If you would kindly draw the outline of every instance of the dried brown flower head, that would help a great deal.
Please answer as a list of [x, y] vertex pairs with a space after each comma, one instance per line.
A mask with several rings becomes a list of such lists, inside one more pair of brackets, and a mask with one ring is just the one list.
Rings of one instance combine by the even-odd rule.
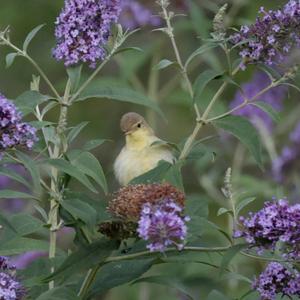
[[139, 220], [142, 207], [145, 203], [149, 203], [153, 204], [158, 203], [162, 200], [167, 198], [172, 200], [182, 207], [184, 207], [185, 197], [184, 193], [179, 190], [175, 187], [167, 183], [163, 184], [158, 183], [154, 184], [145, 184], [129, 185], [120, 189], [114, 196], [114, 197], [109, 203], [108, 209], [112, 215], [123, 220], [136, 222]]

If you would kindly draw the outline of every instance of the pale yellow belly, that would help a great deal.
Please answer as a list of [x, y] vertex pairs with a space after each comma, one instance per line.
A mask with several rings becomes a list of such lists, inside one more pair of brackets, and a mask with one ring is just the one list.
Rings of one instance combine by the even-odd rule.
[[160, 160], [164, 160], [172, 163], [174, 159], [172, 152], [164, 148], [152, 147], [148, 147], [139, 151], [129, 150], [125, 148], [123, 149], [117, 158], [114, 167], [115, 174], [117, 178], [121, 185], [126, 185], [134, 178], [156, 167]]

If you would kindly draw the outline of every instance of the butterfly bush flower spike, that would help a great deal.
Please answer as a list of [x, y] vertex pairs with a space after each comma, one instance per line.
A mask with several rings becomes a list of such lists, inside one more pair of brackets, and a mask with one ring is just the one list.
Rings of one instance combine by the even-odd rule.
[[0, 94], [0, 158], [4, 151], [5, 151], [19, 146], [29, 150], [33, 147], [34, 143], [37, 141], [36, 132], [35, 128], [26, 123], [22, 122], [22, 116], [13, 103]]
[[239, 32], [231, 36], [231, 42], [237, 46], [241, 57], [248, 63], [254, 63], [261, 62], [270, 65], [276, 64], [281, 61], [290, 53], [293, 48], [300, 46], [300, 0], [290, 0], [283, 8], [276, 10], [271, 10], [267, 11], [262, 7], [257, 18], [255, 23], [249, 26], [242, 26]]
[[289, 270], [279, 263], [275, 262], [271, 262], [255, 281], [252, 288], [258, 291], [262, 300], [275, 300], [277, 295], [286, 296], [290, 298], [294, 296], [300, 296], [300, 274], [295, 270], [291, 271]]
[[149, 242], [147, 248], [151, 251], [158, 251], [163, 252], [168, 246], [175, 245], [180, 250], [182, 250], [184, 246], [184, 241], [187, 234], [186, 222], [190, 219], [187, 217], [181, 217], [182, 208], [173, 201], [167, 199], [156, 205], [151, 205], [150, 203], [146, 203], [143, 207], [138, 225], [138, 233], [141, 238]]
[[3, 300], [22, 300], [25, 295], [25, 290], [23, 286], [18, 281], [13, 273], [15, 272], [15, 266], [11, 265], [6, 257], [0, 256], [0, 299]]
[[58, 60], [63, 60], [66, 66], [69, 66], [77, 64], [81, 62], [87, 62], [93, 69], [96, 65], [97, 61], [104, 59], [106, 54], [104, 47], [107, 43], [110, 33], [111, 25], [117, 22], [121, 9], [121, 0], [66, 0], [64, 8], [57, 19], [56, 24], [55, 34], [57, 41], [57, 45], [53, 51], [54, 57]]
[[290, 205], [287, 200], [282, 199], [274, 202], [266, 202], [263, 208], [259, 211], [255, 213], [250, 213], [248, 218], [241, 217], [240, 220], [244, 230], [235, 232], [235, 237], [244, 237], [251, 248], [256, 247], [260, 253], [266, 250], [274, 251], [278, 242], [280, 242], [284, 244], [282, 248], [283, 256], [286, 258], [300, 260], [300, 204]]

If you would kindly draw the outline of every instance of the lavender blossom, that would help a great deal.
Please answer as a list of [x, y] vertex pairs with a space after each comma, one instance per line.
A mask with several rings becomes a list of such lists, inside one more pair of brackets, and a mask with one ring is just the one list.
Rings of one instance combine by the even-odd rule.
[[25, 294], [25, 290], [21, 284], [18, 281], [14, 275], [15, 266], [11, 265], [6, 257], [4, 257], [0, 256], [0, 299], [3, 300], [21, 300]]
[[300, 275], [295, 269], [293, 273], [279, 263], [275, 262], [271, 262], [255, 281], [253, 285], [253, 289], [255, 289], [260, 293], [261, 299], [266, 300], [275, 300], [277, 295], [292, 297], [293, 296], [300, 296]]
[[41, 257], [43, 257], [47, 256], [48, 253], [44, 251], [30, 251], [13, 258], [12, 261], [14, 264], [16, 269], [24, 269], [34, 261]]
[[274, 202], [266, 202], [263, 208], [256, 213], [250, 213], [248, 218], [241, 217], [240, 220], [243, 226], [243, 231], [235, 231], [235, 237], [244, 237], [250, 247], [257, 247], [259, 252], [263, 252], [266, 249], [274, 251], [278, 242], [282, 242], [283, 244], [282, 248], [283, 256], [287, 258], [298, 259], [300, 258], [300, 204], [296, 205], [290, 206], [287, 200], [282, 199]]
[[125, 28], [129, 29], [133, 29], [144, 26], [148, 25], [153, 26], [158, 26], [161, 24], [161, 20], [158, 16], [154, 16], [153, 13], [150, 8], [139, 2], [134, 0], [123, 0], [122, 3], [122, 12], [120, 16], [120, 22]]
[[19, 146], [30, 150], [34, 144], [37, 140], [36, 133], [36, 129], [28, 124], [22, 122], [22, 117], [21, 113], [17, 111], [17, 109], [13, 103], [0, 94], [0, 156], [5, 151]]
[[186, 237], [187, 232], [187, 228], [185, 223], [190, 218], [181, 216], [182, 208], [173, 201], [166, 199], [164, 201], [158, 204], [154, 204], [146, 203], [143, 207], [140, 219], [138, 223], [138, 227], [137, 231], [140, 237], [146, 241], [150, 242], [147, 247], [151, 251], [159, 251], [163, 252], [167, 247], [171, 245], [175, 245], [179, 250], [183, 249], [184, 245], [184, 241]]
[[[245, 99], [245, 96], [249, 100], [265, 88], [271, 83], [270, 79], [265, 73], [261, 72], [256, 72], [253, 77], [252, 80], [242, 85], [243, 95], [239, 90], [236, 94], [234, 100], [230, 103], [230, 107], [233, 108], [243, 103]], [[240, 109], [235, 112], [236, 115], [240, 115], [250, 119], [253, 125], [257, 125], [257, 120], [261, 121], [270, 132], [273, 127], [273, 121], [271, 117], [265, 112], [260, 109], [254, 105], [248, 105]], [[282, 111], [283, 101], [287, 93], [287, 89], [285, 87], [279, 86], [269, 90], [263, 94], [262, 94], [260, 98], [255, 100], [264, 102], [272, 106], [275, 111]]]
[[91, 67], [95, 67], [98, 60], [103, 60], [106, 54], [104, 47], [109, 39], [111, 25], [117, 22], [121, 9], [120, 0], [66, 0], [64, 8], [57, 19], [55, 34], [57, 41], [57, 45], [53, 52], [54, 57], [58, 60], [64, 60], [66, 66], [74, 65], [80, 62], [88, 62]]
[[283, 60], [294, 47], [300, 47], [300, 0], [290, 0], [284, 7], [278, 10], [273, 10], [267, 11], [262, 7], [257, 18], [255, 23], [249, 26], [242, 26], [239, 32], [231, 36], [231, 40], [233, 44], [238, 45], [238, 49], [240, 50], [240, 56], [248, 63], [262, 62], [271, 65], [275, 64]]
[[291, 132], [289, 136], [290, 144], [286, 145], [282, 150], [280, 154], [277, 158], [272, 161], [272, 174], [274, 179], [278, 182], [283, 182], [285, 178], [286, 173], [292, 168], [300, 157], [300, 121], [295, 127], [295, 129]]

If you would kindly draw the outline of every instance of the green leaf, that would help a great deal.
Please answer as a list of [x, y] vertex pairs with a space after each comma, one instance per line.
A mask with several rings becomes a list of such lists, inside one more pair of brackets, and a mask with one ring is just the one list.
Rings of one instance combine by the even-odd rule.
[[43, 103], [49, 100], [54, 98], [52, 97], [47, 95], [43, 95], [36, 91], [27, 91], [25, 92], [19, 96], [18, 96], [14, 102], [16, 106], [20, 109], [24, 116], [25, 115], [26, 115], [33, 112], [36, 106]]
[[232, 210], [230, 209], [228, 209], [223, 207], [219, 209], [217, 213], [217, 216], [220, 216], [224, 214], [232, 214]]
[[199, 6], [195, 1], [189, 0], [189, 11], [194, 29], [198, 36], [199, 35], [202, 39], [210, 37], [209, 36], [210, 26], [211, 23], [204, 12], [202, 7]]
[[161, 60], [158, 64], [153, 67], [154, 70], [159, 70], [164, 69], [174, 64], [175, 64], [175, 63], [167, 59], [162, 59], [164, 60]]
[[74, 290], [74, 289], [66, 287], [67, 286], [61, 286], [63, 287], [58, 287], [47, 291], [39, 296], [36, 300], [79, 300], [81, 299], [77, 296], [75, 291]]
[[67, 137], [68, 143], [70, 143], [76, 139], [76, 138], [80, 133], [89, 123], [90, 122], [82, 122], [80, 123], [71, 129], [70, 132], [69, 132]]
[[0, 225], [5, 228], [6, 227], [8, 228], [16, 234], [17, 232], [13, 225], [10, 222], [6, 217], [1, 214], [0, 215]]
[[85, 89], [83, 93], [82, 92], [76, 101], [81, 101], [92, 98], [97, 98], [101, 99], [105, 98], [119, 101], [132, 103], [145, 106], [153, 109], [161, 115], [163, 114], [158, 106], [155, 101], [149, 99], [149, 98], [138, 92], [130, 89], [126, 87], [122, 87], [103, 85], [102, 86], [98, 84], [97, 86], [91, 86]]
[[22, 176], [16, 171], [13, 168], [9, 167], [4, 167], [0, 166], [0, 175], [2, 175], [14, 180], [30, 188], [30, 184], [25, 180], [23, 176]]
[[152, 264], [154, 263], [154, 259], [142, 259], [140, 260], [134, 260], [115, 262], [109, 263], [103, 266], [98, 273], [95, 281], [88, 296], [91, 298], [102, 294], [106, 291], [114, 287], [130, 282], [135, 279], [138, 278], [151, 268]]
[[25, 236], [41, 230], [43, 229], [43, 227], [44, 223], [40, 220], [28, 214], [22, 213], [19, 214], [15, 214], [10, 217], [10, 222], [15, 225], [14, 226], [14, 227], [20, 236]]
[[62, 172], [67, 174], [76, 179], [89, 189], [94, 192], [97, 193], [97, 191], [86, 176], [84, 174], [83, 175], [81, 170], [74, 166], [69, 162], [65, 160], [61, 159], [50, 159], [45, 161], [45, 163], [50, 165]]
[[137, 280], [133, 282], [133, 284], [146, 282], [149, 283], [153, 283], [166, 286], [171, 288], [177, 290], [179, 293], [184, 295], [186, 299], [191, 299], [191, 300], [195, 299], [193, 297], [182, 284], [182, 283], [177, 280], [173, 278], [168, 278], [165, 276], [148, 276], [150, 277], [145, 277], [138, 279]]
[[244, 208], [251, 203], [256, 200], [256, 197], [252, 197], [244, 199], [242, 201], [237, 204], [236, 209], [236, 213], [238, 216], [243, 208]]
[[90, 151], [100, 146], [104, 143], [108, 141], [109, 141], [111, 140], [103, 139], [94, 139], [96, 140], [91, 140], [85, 143], [84, 147], [83, 145], [83, 150], [88, 151]]
[[6, 68], [9, 68], [13, 63], [15, 59], [18, 55], [18, 53], [10, 53], [6, 55]]
[[63, 275], [70, 275], [78, 272], [82, 270], [86, 270], [94, 266], [99, 264], [104, 261], [117, 246], [117, 243], [114, 241], [103, 239], [101, 239], [90, 244], [86, 246], [83, 246], [75, 252], [68, 256], [59, 268], [52, 274], [45, 279], [47, 282], [52, 280], [57, 277]]
[[22, 198], [26, 199], [30, 199], [35, 198], [32, 195], [25, 193], [12, 190], [4, 189], [5, 190], [0, 190], [0, 199], [22, 199]]
[[32, 251], [48, 251], [49, 246], [48, 242], [45, 241], [28, 238], [21, 237], [17, 237], [7, 242], [2, 242], [0, 246], [0, 255], [4, 256], [8, 256], [21, 254], [25, 252]]
[[194, 102], [198, 103], [201, 99], [203, 91], [210, 81], [211, 81], [222, 75], [225, 72], [223, 71], [210, 70], [206, 70], [198, 76], [194, 84], [194, 88], [193, 86], [194, 92]]
[[137, 47], [124, 47], [126, 48], [122, 48], [118, 50], [113, 54], [116, 55], [120, 53], [131, 51], [138, 52], [144, 52], [141, 48]]
[[79, 66], [71, 67], [67, 68], [67, 73], [71, 83], [71, 91], [74, 92], [77, 90], [80, 82], [82, 67], [82, 65], [77, 65]]
[[45, 24], [42, 24], [38, 26], [33, 29], [27, 36], [23, 44], [23, 50], [26, 52], [29, 45], [32, 40], [35, 36], [40, 30], [41, 28], [45, 26]]
[[101, 186], [105, 193], [107, 193], [108, 189], [106, 180], [105, 175], [101, 166], [99, 162], [95, 156], [89, 152], [83, 152], [79, 150], [74, 150], [68, 154], [68, 158], [70, 159], [72, 165], [79, 169], [80, 170], [86, 175], [90, 176], [92, 178]]
[[234, 257], [243, 249], [247, 247], [247, 244], [239, 244], [233, 246], [227, 250], [222, 259], [220, 269], [220, 275], [224, 274], [223, 273], [227, 268]]
[[208, 296], [206, 299], [207, 300], [231, 300], [231, 299], [225, 296], [225, 295], [218, 291], [217, 290], [213, 290]]
[[219, 44], [212, 43], [208, 43], [203, 45], [193, 52], [188, 58], [185, 64], [185, 68], [189, 67], [188, 66], [194, 58], [200, 55], [201, 55], [209, 50], [210, 50], [217, 47], [218, 45]]
[[277, 124], [280, 120], [280, 117], [278, 111], [275, 110], [272, 105], [269, 104], [265, 102], [261, 101], [253, 101], [255, 102], [251, 102], [248, 104], [255, 106], [259, 108], [270, 116], [274, 122], [275, 121]]
[[81, 299], [77, 296], [75, 291], [74, 290], [74, 289], [66, 287], [67, 286], [61, 286], [63, 287], [58, 287], [47, 291], [40, 295], [36, 300], [79, 300]]
[[206, 198], [200, 195], [195, 194], [193, 195], [189, 195], [187, 196], [185, 212], [188, 216], [192, 217], [193, 216], [197, 216], [198, 218], [202, 217], [203, 218], [207, 218], [209, 213], [208, 206], [208, 202]]
[[228, 116], [221, 119], [217, 120], [213, 122], [217, 127], [229, 132], [236, 137], [247, 147], [259, 166], [262, 167], [263, 165], [262, 161], [261, 144], [256, 128], [246, 119], [242, 117], [238, 116]]
[[95, 227], [97, 220], [97, 211], [91, 206], [87, 203], [75, 198], [73, 199], [65, 199], [61, 202], [61, 206], [71, 214], [74, 218], [78, 220], [79, 219], [83, 221], [83, 222], [91, 227]]
[[35, 191], [39, 194], [41, 194], [42, 191], [40, 183], [40, 174], [39, 170], [35, 161], [33, 160], [27, 155], [19, 151], [16, 151], [16, 154], [17, 158], [21, 161], [25, 168], [30, 173], [32, 180], [34, 188], [34, 192]]

